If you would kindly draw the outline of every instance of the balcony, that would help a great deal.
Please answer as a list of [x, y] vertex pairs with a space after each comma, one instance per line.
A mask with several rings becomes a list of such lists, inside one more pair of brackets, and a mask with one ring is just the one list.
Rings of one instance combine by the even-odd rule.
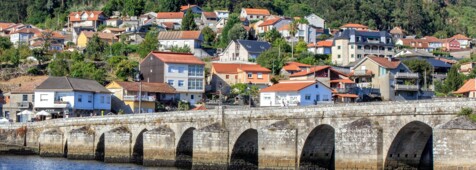
[[[129, 96], [124, 96], [124, 101], [139, 101], [139, 97], [136, 95], [127, 95]], [[141, 101], [145, 101], [154, 102], [156, 101], [156, 97], [154, 96], [141, 96]]]
[[378, 44], [380, 43], [380, 40], [372, 40], [368, 39], [367, 42], [367, 43]]
[[69, 102], [65, 101], [54, 101], [54, 107], [57, 108], [67, 108], [69, 106]]
[[30, 106], [30, 102], [24, 101], [20, 102], [17, 102], [17, 107], [19, 108], [26, 109], [24, 108], [29, 108]]
[[431, 75], [436, 79], [443, 80], [441, 79], [446, 79], [447, 75], [448, 74], [440, 73], [435, 73]]
[[372, 88], [372, 86], [371, 82], [364, 82], [362, 83], [356, 83], [356, 86], [360, 88]]
[[395, 74], [395, 78], [398, 79], [417, 79], [419, 78], [419, 74], [417, 73], [406, 73], [398, 72]]
[[350, 91], [350, 89], [348, 88], [334, 88], [335, 91], [340, 94], [347, 93], [351, 92]]
[[354, 76], [370, 76], [372, 75], [368, 73], [371, 73], [367, 70], [354, 70], [353, 75]]
[[419, 85], [408, 85], [396, 84], [395, 86], [395, 90], [402, 91], [418, 91], [419, 89]]

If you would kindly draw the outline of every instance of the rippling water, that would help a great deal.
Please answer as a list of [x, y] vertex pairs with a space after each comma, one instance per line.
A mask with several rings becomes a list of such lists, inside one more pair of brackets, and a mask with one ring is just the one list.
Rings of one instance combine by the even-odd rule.
[[133, 169], [143, 170], [156, 169], [173, 170], [176, 168], [170, 168], [144, 167], [139, 165], [133, 164], [112, 164], [96, 161], [87, 161], [73, 160], [69, 160], [65, 158], [45, 158], [37, 156], [27, 156], [5, 155], [0, 155], [0, 170], [37, 170], [35, 169], [43, 170], [47, 170], [51, 169], [58, 170], [128, 170]]

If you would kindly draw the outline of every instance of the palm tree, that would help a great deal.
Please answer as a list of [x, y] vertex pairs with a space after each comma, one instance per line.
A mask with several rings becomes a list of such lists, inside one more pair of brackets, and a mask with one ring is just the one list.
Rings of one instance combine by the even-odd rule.
[[291, 42], [292, 40], [292, 59], [294, 56], [294, 47], [295, 35], [299, 30], [299, 25], [304, 24], [309, 24], [309, 23], [306, 19], [302, 18], [298, 19], [294, 19], [292, 23], [290, 25], [290, 33], [292, 37]]

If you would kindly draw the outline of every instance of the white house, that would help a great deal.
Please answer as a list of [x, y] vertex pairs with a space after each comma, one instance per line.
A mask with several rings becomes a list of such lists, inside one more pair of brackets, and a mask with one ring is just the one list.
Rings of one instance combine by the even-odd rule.
[[214, 10], [214, 11], [219, 19], [225, 18], [225, 19], [229, 17], [229, 11], [227, 10]]
[[318, 81], [282, 81], [279, 83], [263, 89], [260, 92], [260, 106], [302, 106], [315, 105], [321, 103], [332, 103], [332, 90], [328, 87], [322, 83]]
[[22, 45], [30, 45], [30, 41], [34, 38], [35, 34], [38, 34], [38, 36], [41, 32], [41, 30], [34, 28], [29, 27], [25, 27], [14, 32], [10, 33], [10, 40], [15, 46]]
[[[184, 14], [183, 12], [158, 12], [157, 15], [156, 19], [156, 23], [159, 25], [171, 26], [175, 25], [179, 25], [178, 29], [179, 28], [180, 28]], [[173, 27], [173, 29], [176, 29], [178, 27]]]
[[260, 20], [265, 18], [266, 17], [271, 15], [269, 11], [266, 9], [247, 8], [246, 8], [242, 8], [240, 15], [241, 18], [246, 18], [251, 21], [254, 20]]
[[34, 100], [35, 104], [34, 111], [45, 111], [51, 113], [53, 118], [87, 116], [105, 114], [109, 112], [111, 108], [111, 92], [97, 82], [92, 80], [64, 77], [49, 77], [37, 87], [34, 92], [35, 96]]
[[307, 20], [309, 24], [309, 25], [320, 28], [325, 28], [325, 20], [315, 14], [311, 14], [307, 16], [305, 16], [306, 21]]
[[257, 57], [263, 52], [267, 50], [272, 46], [267, 42], [248, 40], [233, 40], [235, 41], [231, 41], [227, 47], [223, 52], [224, 53], [219, 54], [220, 60], [222, 62], [255, 62]]
[[163, 51], [167, 51], [171, 49], [173, 47], [178, 47], [182, 48], [184, 47], [188, 47], [190, 48], [190, 52], [192, 53], [197, 57], [205, 57], [210, 55], [201, 49], [201, 45], [203, 40], [203, 37], [200, 31], [161, 31], [163, 32], [159, 32], [158, 38], [159, 42], [160, 45], [159, 50]]
[[145, 58], [144, 58], [140, 64], [140, 70], [144, 78], [144, 81], [148, 82], [167, 83], [176, 89], [176, 90], [180, 95], [180, 100], [184, 100], [189, 102], [193, 105], [201, 100], [205, 91], [205, 76], [204, 69], [205, 63], [196, 57], [189, 53], [158, 52], [152, 52]]

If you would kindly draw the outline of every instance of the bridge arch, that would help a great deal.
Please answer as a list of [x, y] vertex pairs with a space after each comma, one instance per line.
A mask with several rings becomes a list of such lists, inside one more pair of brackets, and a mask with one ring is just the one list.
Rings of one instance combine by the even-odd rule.
[[418, 121], [412, 121], [400, 129], [393, 141], [387, 153], [385, 164], [385, 169], [433, 169], [433, 131], [431, 127], [425, 123]]
[[193, 152], [193, 132], [194, 132], [196, 128], [192, 127], [191, 127], [184, 131], [177, 144], [175, 158], [176, 156], [175, 166], [181, 169], [190, 169], [192, 168]]
[[306, 139], [302, 152], [301, 152], [299, 164], [300, 169], [335, 169], [335, 130], [332, 126], [325, 124], [317, 126], [313, 129]]
[[147, 129], [142, 129], [137, 136], [135, 140], [135, 142], [133, 148], [132, 158], [134, 163], [141, 165], [143, 164], [144, 151], [143, 148], [144, 148], [143, 141], [143, 137], [144, 133], [148, 131]]
[[233, 147], [232, 151], [229, 165], [228, 169], [258, 169], [258, 133], [256, 129], [247, 129], [239, 136]]

